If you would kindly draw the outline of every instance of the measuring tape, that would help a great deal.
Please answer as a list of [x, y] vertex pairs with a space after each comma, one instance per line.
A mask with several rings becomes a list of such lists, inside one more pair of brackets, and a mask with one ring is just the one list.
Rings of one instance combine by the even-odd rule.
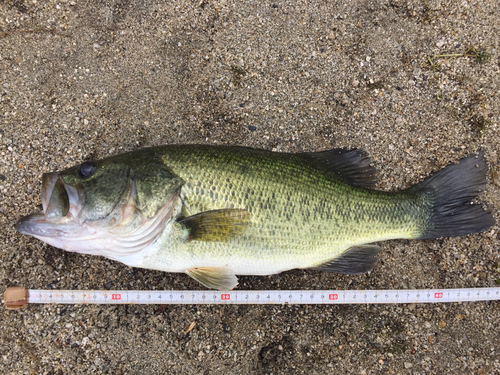
[[288, 290], [266, 291], [244, 291], [240, 290], [228, 291], [158, 291], [116, 290], [112, 291], [98, 290], [33, 290], [20, 287], [7, 288], [4, 294], [4, 303], [7, 308], [14, 309], [22, 307], [29, 303], [42, 304], [52, 303], [57, 304], [180, 304], [184, 305], [197, 304], [255, 304], [259, 305], [268, 304], [383, 304], [416, 303], [467, 302], [500, 300], [500, 287], [484, 288], [439, 289], [403, 290]]

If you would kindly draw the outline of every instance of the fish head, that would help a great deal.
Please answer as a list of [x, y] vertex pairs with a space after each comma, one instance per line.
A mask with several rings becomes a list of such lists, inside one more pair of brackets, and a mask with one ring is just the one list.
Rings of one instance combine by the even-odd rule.
[[161, 233], [169, 220], [173, 220], [181, 212], [179, 194], [182, 181], [159, 161], [141, 158], [129, 158], [122, 156], [96, 161], [88, 161], [63, 171], [43, 174], [41, 196], [43, 211], [23, 217], [16, 224], [16, 229], [21, 233], [33, 236], [51, 245], [67, 251], [106, 256], [115, 259], [140, 251], [153, 242]]

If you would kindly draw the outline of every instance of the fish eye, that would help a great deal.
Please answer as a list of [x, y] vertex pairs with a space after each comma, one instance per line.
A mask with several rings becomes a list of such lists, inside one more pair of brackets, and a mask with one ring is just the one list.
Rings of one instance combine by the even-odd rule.
[[94, 172], [96, 170], [96, 166], [93, 164], [88, 162], [84, 162], [80, 167], [80, 168], [78, 171], [78, 173], [79, 177], [84, 178], [84, 179], [90, 177]]

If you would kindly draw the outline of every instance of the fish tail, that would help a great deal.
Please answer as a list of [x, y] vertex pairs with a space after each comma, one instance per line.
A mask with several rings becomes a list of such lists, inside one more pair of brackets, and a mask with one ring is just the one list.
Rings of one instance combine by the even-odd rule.
[[495, 220], [489, 210], [484, 210], [482, 205], [471, 203], [486, 188], [486, 174], [488, 169], [483, 152], [462, 159], [456, 164], [449, 165], [410, 189], [414, 193], [422, 197], [428, 207], [424, 228], [418, 239], [427, 239], [445, 237], [453, 237], [483, 232], [495, 224]]

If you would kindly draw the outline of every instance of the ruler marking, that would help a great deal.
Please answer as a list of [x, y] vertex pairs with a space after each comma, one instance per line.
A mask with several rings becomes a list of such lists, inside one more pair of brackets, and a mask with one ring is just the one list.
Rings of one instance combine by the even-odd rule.
[[293, 290], [271, 291], [174, 291], [100, 290], [28, 290], [27, 303], [86, 304], [223, 304], [227, 305], [236, 304], [371, 304], [431, 303], [460, 302], [493, 301], [500, 300], [500, 287], [484, 288], [442, 289], [390, 290]]

